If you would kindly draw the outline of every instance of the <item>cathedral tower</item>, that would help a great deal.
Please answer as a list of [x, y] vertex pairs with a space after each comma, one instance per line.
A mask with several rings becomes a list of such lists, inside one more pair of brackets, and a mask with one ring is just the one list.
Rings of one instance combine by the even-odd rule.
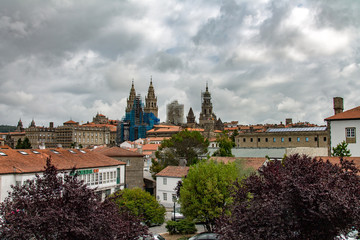
[[147, 96], [145, 96], [145, 103], [144, 112], [147, 113], [152, 113], [156, 116], [154, 117], [158, 117], [158, 113], [157, 98], [155, 95], [154, 88], [152, 83], [152, 79], [151, 77], [150, 85], [149, 87]]
[[202, 104], [201, 111], [199, 119], [199, 124], [202, 125], [206, 124], [207, 123], [216, 121], [216, 117], [214, 113], [213, 112], [213, 108], [211, 100], [211, 95], [209, 91], [208, 90], [208, 85], [206, 85], [206, 90], [203, 94], [202, 92]]
[[134, 101], [136, 98], [136, 92], [134, 86], [134, 81], [132, 81], [132, 86], [130, 92], [129, 98], [127, 100], [127, 104], [126, 111], [127, 113], [131, 111], [133, 107]]

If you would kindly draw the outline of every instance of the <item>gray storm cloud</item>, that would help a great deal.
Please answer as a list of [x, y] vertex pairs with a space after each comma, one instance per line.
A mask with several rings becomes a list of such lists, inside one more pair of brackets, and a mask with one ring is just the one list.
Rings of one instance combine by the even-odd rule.
[[1, 124], [15, 124], [21, 117], [25, 123], [34, 118], [37, 123], [45, 125], [50, 121], [60, 124], [70, 118], [80, 122], [89, 121], [98, 111], [114, 119], [122, 119], [132, 80], [134, 80], [137, 92], [145, 96], [151, 75], [157, 96], [161, 121], [166, 121], [166, 104], [176, 99], [185, 106], [185, 116], [191, 106], [197, 117], [201, 107], [200, 95], [208, 81], [212, 95], [215, 113], [224, 121], [236, 120], [244, 124], [251, 124], [282, 121], [289, 116], [295, 121], [306, 121], [323, 124], [323, 119], [332, 115], [332, 96], [344, 96], [346, 110], [360, 104], [360, 96], [356, 91], [360, 84], [360, 28], [360, 1], [316, 1], [310, 0], [296, 1], [284, 0], [172, 1], [158, 0], [134, 2], [109, 0], [105, 3], [99, 0], [83, 1], [21, 1], [3, 0], [0, 5], [0, 88], [2, 92], [0, 99], [0, 111], [8, 113], [1, 116]]

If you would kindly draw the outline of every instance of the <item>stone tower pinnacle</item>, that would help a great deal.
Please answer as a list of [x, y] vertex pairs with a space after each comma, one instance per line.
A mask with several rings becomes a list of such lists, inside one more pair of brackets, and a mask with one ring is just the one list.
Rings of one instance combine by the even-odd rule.
[[130, 112], [131, 111], [133, 107], [134, 101], [136, 98], [136, 92], [134, 86], [134, 79], [132, 82], [132, 86], [130, 92], [129, 98], [127, 99], [127, 103], [126, 112]]
[[151, 77], [147, 96], [145, 96], [145, 103], [144, 112], [147, 113], [152, 113], [156, 116], [154, 117], [158, 117], [158, 113], [157, 98], [155, 95], [154, 86], [153, 88], [152, 79]]

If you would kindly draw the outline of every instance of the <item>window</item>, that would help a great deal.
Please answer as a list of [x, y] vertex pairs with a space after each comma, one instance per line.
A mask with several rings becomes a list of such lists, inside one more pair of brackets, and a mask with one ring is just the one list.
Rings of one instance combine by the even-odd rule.
[[130, 166], [130, 161], [129, 158], [126, 162], [126, 166]]
[[284, 137], [282, 137], [281, 140], [281, 142], [284, 142]]
[[167, 185], [167, 178], [164, 177], [163, 180], [163, 185]]
[[167, 201], [167, 193], [163, 193], [163, 200], [166, 201]]
[[260, 142], [260, 140], [262, 139], [258, 138], [258, 142]]
[[314, 141], [317, 142], [318, 140], [318, 138], [316, 137], [314, 137]]
[[293, 139], [289, 138], [289, 142], [293, 141], [291, 140]]
[[354, 138], [355, 136], [355, 128], [346, 128], [346, 137], [349, 138]]
[[325, 143], [327, 140], [327, 138], [326, 137], [323, 138], [324, 140]]
[[250, 138], [250, 142], [253, 142], [253, 138]]
[[246, 138], [243, 138], [243, 142], [246, 142]]
[[346, 128], [346, 142], [349, 143], [356, 143], [356, 128], [352, 127], [348, 128]]
[[273, 142], [276, 142], [276, 138], [273, 138]]
[[297, 137], [297, 142], [300, 142], [300, 137]]
[[309, 140], [309, 138], [307, 137], [305, 137], [305, 141], [308, 142]]
[[268, 138], [265, 138], [265, 142], [268, 142]]

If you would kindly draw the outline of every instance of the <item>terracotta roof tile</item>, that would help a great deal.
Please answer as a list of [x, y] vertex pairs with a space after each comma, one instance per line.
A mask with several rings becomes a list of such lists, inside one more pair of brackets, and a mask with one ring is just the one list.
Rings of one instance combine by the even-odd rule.
[[142, 146], [142, 150], [145, 151], [157, 151], [159, 146], [162, 144], [145, 144]]
[[325, 119], [326, 121], [333, 120], [339, 120], [356, 119], [360, 119], [360, 106], [354, 108], [332, 116]]
[[[84, 153], [79, 150], [71, 149], [74, 153], [72, 153], [67, 149], [55, 149], [56, 153], [51, 149], [27, 149], [23, 150], [5, 149], [1, 149], [0, 152], [1, 152], [7, 155], [5, 156], [0, 155], [0, 174], [15, 173], [23, 173], [42, 172], [46, 164], [47, 157], [51, 156], [52, 162], [59, 170], [69, 170], [75, 167], [76, 169], [91, 168], [120, 165], [125, 163], [88, 150], [82, 150]], [[20, 151], [27, 153], [26, 156], [19, 152]], [[32, 151], [39, 152], [36, 154]]]
[[177, 166], [167, 166], [167, 167], [158, 173], [157, 172], [156, 176], [173, 177], [182, 177], [186, 176], [189, 170], [189, 167]]
[[97, 148], [92, 151], [94, 151], [109, 157], [143, 157], [143, 154], [141, 154], [137, 152], [130, 151], [126, 149], [118, 147], [114, 147], [108, 148], [110, 147], [106, 147], [104, 148]]

